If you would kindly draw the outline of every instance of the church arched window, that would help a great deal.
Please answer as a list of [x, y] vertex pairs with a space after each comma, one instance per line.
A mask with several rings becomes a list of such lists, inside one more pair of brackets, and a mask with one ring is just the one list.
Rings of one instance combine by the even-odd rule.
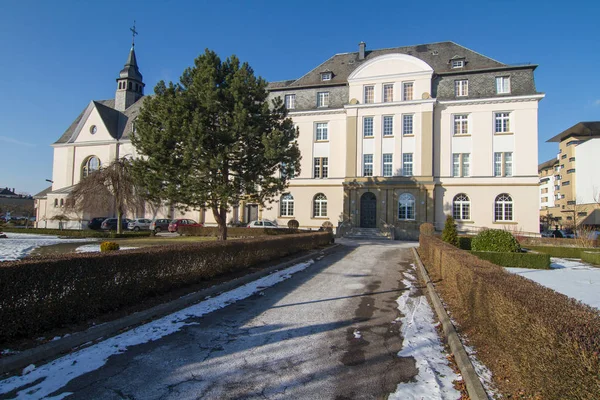
[[93, 172], [98, 170], [99, 169], [101, 164], [99, 159], [95, 156], [92, 156], [87, 158], [84, 162], [82, 166], [82, 178], [84, 178], [88, 176]]

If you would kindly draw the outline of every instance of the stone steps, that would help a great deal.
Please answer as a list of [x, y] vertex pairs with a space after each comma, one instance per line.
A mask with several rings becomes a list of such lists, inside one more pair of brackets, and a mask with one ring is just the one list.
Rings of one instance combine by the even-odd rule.
[[343, 237], [350, 239], [369, 240], [390, 240], [391, 238], [387, 236], [378, 228], [351, 228], [353, 229]]

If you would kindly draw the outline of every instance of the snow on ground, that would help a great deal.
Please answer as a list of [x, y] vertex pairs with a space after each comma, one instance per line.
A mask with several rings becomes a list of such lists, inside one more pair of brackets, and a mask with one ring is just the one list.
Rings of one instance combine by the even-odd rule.
[[0, 261], [18, 260], [30, 254], [35, 248], [64, 243], [72, 243], [93, 241], [95, 239], [83, 238], [68, 238], [62, 239], [57, 236], [33, 234], [15, 233], [5, 233], [8, 238], [0, 239]]
[[[184, 327], [190, 325], [199, 325], [199, 322], [189, 322], [189, 318], [197, 318], [251, 296], [264, 289], [287, 279], [293, 274], [305, 269], [314, 262], [310, 260], [277, 272], [169, 315], [60, 358], [48, 364], [35, 368], [28, 367], [28, 372], [21, 376], [16, 376], [0, 381], [0, 395], [22, 388], [16, 395], [16, 399], [42, 399], [64, 387], [71, 380], [103, 366], [109, 357], [113, 355], [124, 353], [129, 347], [157, 340], [180, 330]], [[52, 397], [52, 399], [61, 399], [71, 394], [66, 392]]]
[[[84, 245], [77, 248], [76, 252], [80, 253], [93, 252], [100, 252], [100, 244], [87, 244], [89, 245]], [[137, 247], [128, 247], [122, 246], [124, 247], [120, 247], [120, 250], [126, 250], [137, 249]]]
[[403, 349], [398, 353], [398, 357], [414, 357], [418, 373], [414, 382], [400, 383], [395, 392], [390, 395], [389, 399], [405, 400], [420, 399], [458, 399], [462, 395], [453, 387], [453, 381], [463, 379], [450, 368], [445, 350], [436, 331], [433, 312], [424, 295], [415, 297], [415, 289], [413, 283], [416, 277], [405, 271], [403, 282], [408, 289], [397, 300], [399, 310], [405, 316], [401, 318], [402, 327]]
[[551, 270], [543, 270], [520, 268], [505, 268], [511, 272], [530, 279], [542, 285], [580, 301], [593, 307], [600, 308], [600, 269], [574, 259], [551, 258]]

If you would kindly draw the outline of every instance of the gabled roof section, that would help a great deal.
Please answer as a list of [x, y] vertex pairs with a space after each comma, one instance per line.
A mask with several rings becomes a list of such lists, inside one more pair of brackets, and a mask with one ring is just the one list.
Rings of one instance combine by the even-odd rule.
[[548, 140], [546, 142], [560, 142], [565, 139], [573, 136], [582, 137], [600, 137], [600, 121], [591, 121], [589, 122], [581, 122], [569, 128]]
[[45, 189], [33, 196], [34, 199], [42, 199], [46, 198], [48, 193], [51, 192], [52, 188], [52, 186], [49, 186], [49, 187]]
[[93, 103], [101, 118], [110, 135], [115, 139], [119, 139], [119, 119], [121, 113], [113, 108], [108, 107], [99, 102], [93, 101]]
[[[90, 108], [91, 102], [86, 108], [82, 110], [82, 112], [78, 116], [61, 136], [54, 144], [68, 143], [73, 136], [80, 122], [85, 119], [83, 118], [86, 113]], [[95, 101], [95, 103], [99, 103], [108, 107], [114, 108], [114, 99], [107, 100], [103, 100]]]
[[558, 159], [556, 157], [554, 158], [549, 160], [542, 163], [538, 165], [538, 171], [539, 171], [553, 167], [559, 163]]
[[288, 84], [282, 84], [289, 81], [274, 82], [268, 86], [270, 90], [297, 87], [322, 85], [320, 78], [320, 72], [327, 70], [333, 72], [333, 78], [326, 83], [329, 85], [342, 85], [346, 84], [349, 76], [356, 68], [378, 56], [396, 53], [411, 55], [422, 60], [432, 67], [435, 73], [456, 72], [456, 69], [452, 70], [449, 60], [455, 57], [464, 58], [467, 62], [465, 66], [461, 68], [461, 72], [507, 67], [506, 65], [453, 42], [441, 42], [436, 43], [372, 50], [367, 50], [364, 59], [360, 61], [358, 52], [336, 54], [300, 78]]

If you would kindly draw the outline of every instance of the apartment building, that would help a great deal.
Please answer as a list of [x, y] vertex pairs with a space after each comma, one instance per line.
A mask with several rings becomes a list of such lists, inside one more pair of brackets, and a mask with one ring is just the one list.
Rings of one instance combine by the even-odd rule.
[[[595, 228], [600, 227], [600, 176], [598, 172], [598, 154], [600, 154], [600, 122], [580, 122], [555, 136], [547, 141], [558, 143], [559, 148], [557, 158], [540, 165], [546, 168], [540, 168], [540, 190], [542, 190], [542, 180], [553, 174], [554, 202], [548, 201], [545, 208], [540, 207], [540, 217], [560, 226], [569, 227], [584, 225]], [[544, 184], [549, 185], [550, 180]]]

